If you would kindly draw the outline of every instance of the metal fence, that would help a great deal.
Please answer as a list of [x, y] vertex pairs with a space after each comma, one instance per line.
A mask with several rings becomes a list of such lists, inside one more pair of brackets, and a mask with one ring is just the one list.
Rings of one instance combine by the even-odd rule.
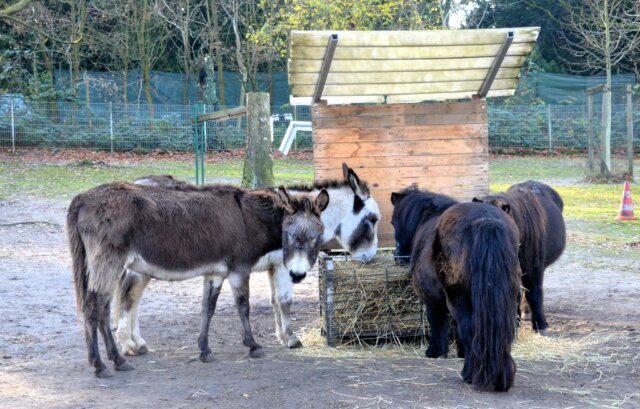
[[[217, 111], [226, 108], [221, 106], [169, 105], [154, 105], [152, 109], [144, 104], [117, 104], [66, 102], [28, 102], [17, 96], [0, 97], [0, 147], [16, 147], [83, 148], [123, 151], [178, 150], [193, 150], [193, 118], [196, 113]], [[504, 148], [555, 149], [586, 149], [589, 122], [586, 107], [579, 105], [501, 105], [489, 104], [489, 145], [492, 150]], [[204, 125], [207, 150], [220, 150], [233, 149], [245, 146], [245, 119], [232, 119], [218, 122], [209, 121]], [[272, 107], [274, 146], [278, 147], [290, 120], [310, 121], [309, 107]], [[626, 107], [615, 105], [613, 109], [612, 149], [625, 149], [627, 137]], [[312, 149], [310, 132], [299, 132], [292, 149]], [[640, 147], [640, 114], [636, 104], [634, 108], [634, 145], [637, 152]], [[599, 135], [600, 123], [599, 111], [593, 115], [595, 135]]]

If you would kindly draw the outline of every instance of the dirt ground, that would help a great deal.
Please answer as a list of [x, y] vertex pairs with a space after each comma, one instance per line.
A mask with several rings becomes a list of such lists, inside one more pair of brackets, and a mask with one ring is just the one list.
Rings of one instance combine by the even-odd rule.
[[[289, 350], [277, 344], [265, 273], [256, 273], [252, 279], [252, 324], [257, 341], [265, 348], [266, 358], [250, 359], [240, 337], [240, 326], [228, 287], [223, 289], [210, 338], [216, 361], [205, 364], [198, 360], [197, 338], [202, 281], [196, 279], [177, 283], [153, 282], [144, 296], [140, 314], [142, 334], [152, 351], [146, 355], [128, 358], [136, 370], [115, 375], [110, 379], [96, 379], [88, 366], [82, 328], [76, 320], [70, 264], [64, 232], [66, 200], [0, 200], [0, 408], [345, 408], [368, 407], [412, 408], [640, 408], [640, 268], [637, 257], [628, 256], [638, 248], [621, 248], [613, 252], [577, 245], [575, 227], [569, 224], [569, 244], [563, 257], [547, 271], [545, 285], [547, 314], [552, 329], [547, 337], [536, 337], [528, 347], [514, 353], [518, 369], [514, 387], [505, 394], [477, 393], [460, 380], [461, 359], [429, 360], [422, 353], [390, 353], [388, 349], [354, 353], [347, 349], [330, 350], [317, 342], [301, 350]], [[295, 287], [294, 328], [313, 328], [318, 318], [317, 273]]]

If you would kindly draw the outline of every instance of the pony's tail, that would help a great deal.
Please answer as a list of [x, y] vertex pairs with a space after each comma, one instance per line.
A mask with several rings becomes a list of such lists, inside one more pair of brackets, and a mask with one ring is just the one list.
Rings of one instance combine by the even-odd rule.
[[82, 311], [87, 289], [87, 283], [86, 254], [85, 247], [79, 231], [78, 220], [78, 213], [81, 206], [81, 202], [78, 197], [75, 197], [69, 207], [67, 215], [66, 230], [72, 261], [72, 268], [76, 299], [76, 309], [78, 318], [80, 318]]
[[517, 239], [503, 221], [489, 219], [478, 219], [472, 234], [472, 245], [467, 262], [467, 266], [470, 277], [472, 310], [471, 325], [471, 341], [470, 350], [472, 366], [471, 371], [471, 383], [474, 388], [484, 391], [506, 391], [512, 386], [516, 369], [515, 363], [511, 355], [511, 346], [515, 336], [516, 326], [517, 294], [519, 276], [517, 248], [514, 244]]

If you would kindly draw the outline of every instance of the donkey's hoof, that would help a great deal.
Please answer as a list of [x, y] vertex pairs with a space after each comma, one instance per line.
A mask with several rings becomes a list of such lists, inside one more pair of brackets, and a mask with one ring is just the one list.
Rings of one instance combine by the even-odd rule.
[[251, 349], [249, 355], [253, 358], [261, 358], [265, 356], [265, 354], [261, 347], [256, 347], [258, 348]]
[[300, 340], [296, 337], [295, 336], [291, 336], [288, 342], [287, 346], [291, 349], [296, 349], [304, 347]]
[[199, 359], [203, 362], [210, 362], [214, 361], [214, 356], [212, 352], [207, 352], [209, 353], [201, 353], [199, 357]]
[[147, 346], [146, 345], [142, 345], [137, 349], [137, 353], [140, 355], [144, 355], [150, 352]]
[[134, 367], [129, 364], [129, 363], [125, 361], [118, 365], [115, 365], [115, 370], [118, 371], [129, 371], [134, 369]]
[[102, 368], [104, 369], [96, 369], [95, 374], [96, 377], [99, 378], [103, 379], [106, 378], [110, 378], [113, 376], [111, 372], [106, 368]]

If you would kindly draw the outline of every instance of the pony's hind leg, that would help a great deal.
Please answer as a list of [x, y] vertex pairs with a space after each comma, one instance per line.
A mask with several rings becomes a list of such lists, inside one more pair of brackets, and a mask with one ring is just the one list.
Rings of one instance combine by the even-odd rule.
[[208, 336], [211, 318], [215, 312], [217, 302], [224, 279], [221, 277], [212, 275], [210, 276], [205, 276], [203, 288], [202, 312], [201, 329], [198, 342], [201, 353], [199, 359], [203, 362], [209, 362], [214, 360], [213, 355], [208, 343]]
[[276, 314], [276, 321], [280, 323], [280, 331], [282, 335], [281, 341], [290, 348], [301, 348], [302, 344], [293, 331], [291, 327], [291, 306], [293, 302], [292, 288], [293, 284], [290, 276], [287, 270], [282, 265], [275, 268], [275, 273], [270, 278], [272, 282], [271, 285], [273, 289], [272, 300], [275, 300], [274, 310]]
[[449, 332], [450, 324], [446, 303], [434, 303], [427, 306], [427, 319], [429, 323], [430, 331], [430, 338], [429, 345], [425, 353], [426, 357], [433, 358], [446, 357], [448, 353]]
[[123, 354], [133, 356], [147, 353], [148, 349], [144, 340], [140, 335], [138, 320], [138, 307], [143, 293], [150, 280], [150, 278], [131, 271], [127, 270], [119, 282], [119, 290], [116, 295], [117, 305], [115, 310], [118, 318], [118, 326], [116, 332], [116, 337], [119, 347]]
[[250, 271], [244, 272], [237, 272], [230, 274], [229, 279], [236, 305], [243, 328], [243, 341], [244, 345], [250, 348], [250, 356], [254, 358], [264, 357], [264, 353], [261, 346], [255, 342], [251, 329], [249, 321], [250, 306], [249, 301], [250, 290], [249, 289], [249, 275]]

